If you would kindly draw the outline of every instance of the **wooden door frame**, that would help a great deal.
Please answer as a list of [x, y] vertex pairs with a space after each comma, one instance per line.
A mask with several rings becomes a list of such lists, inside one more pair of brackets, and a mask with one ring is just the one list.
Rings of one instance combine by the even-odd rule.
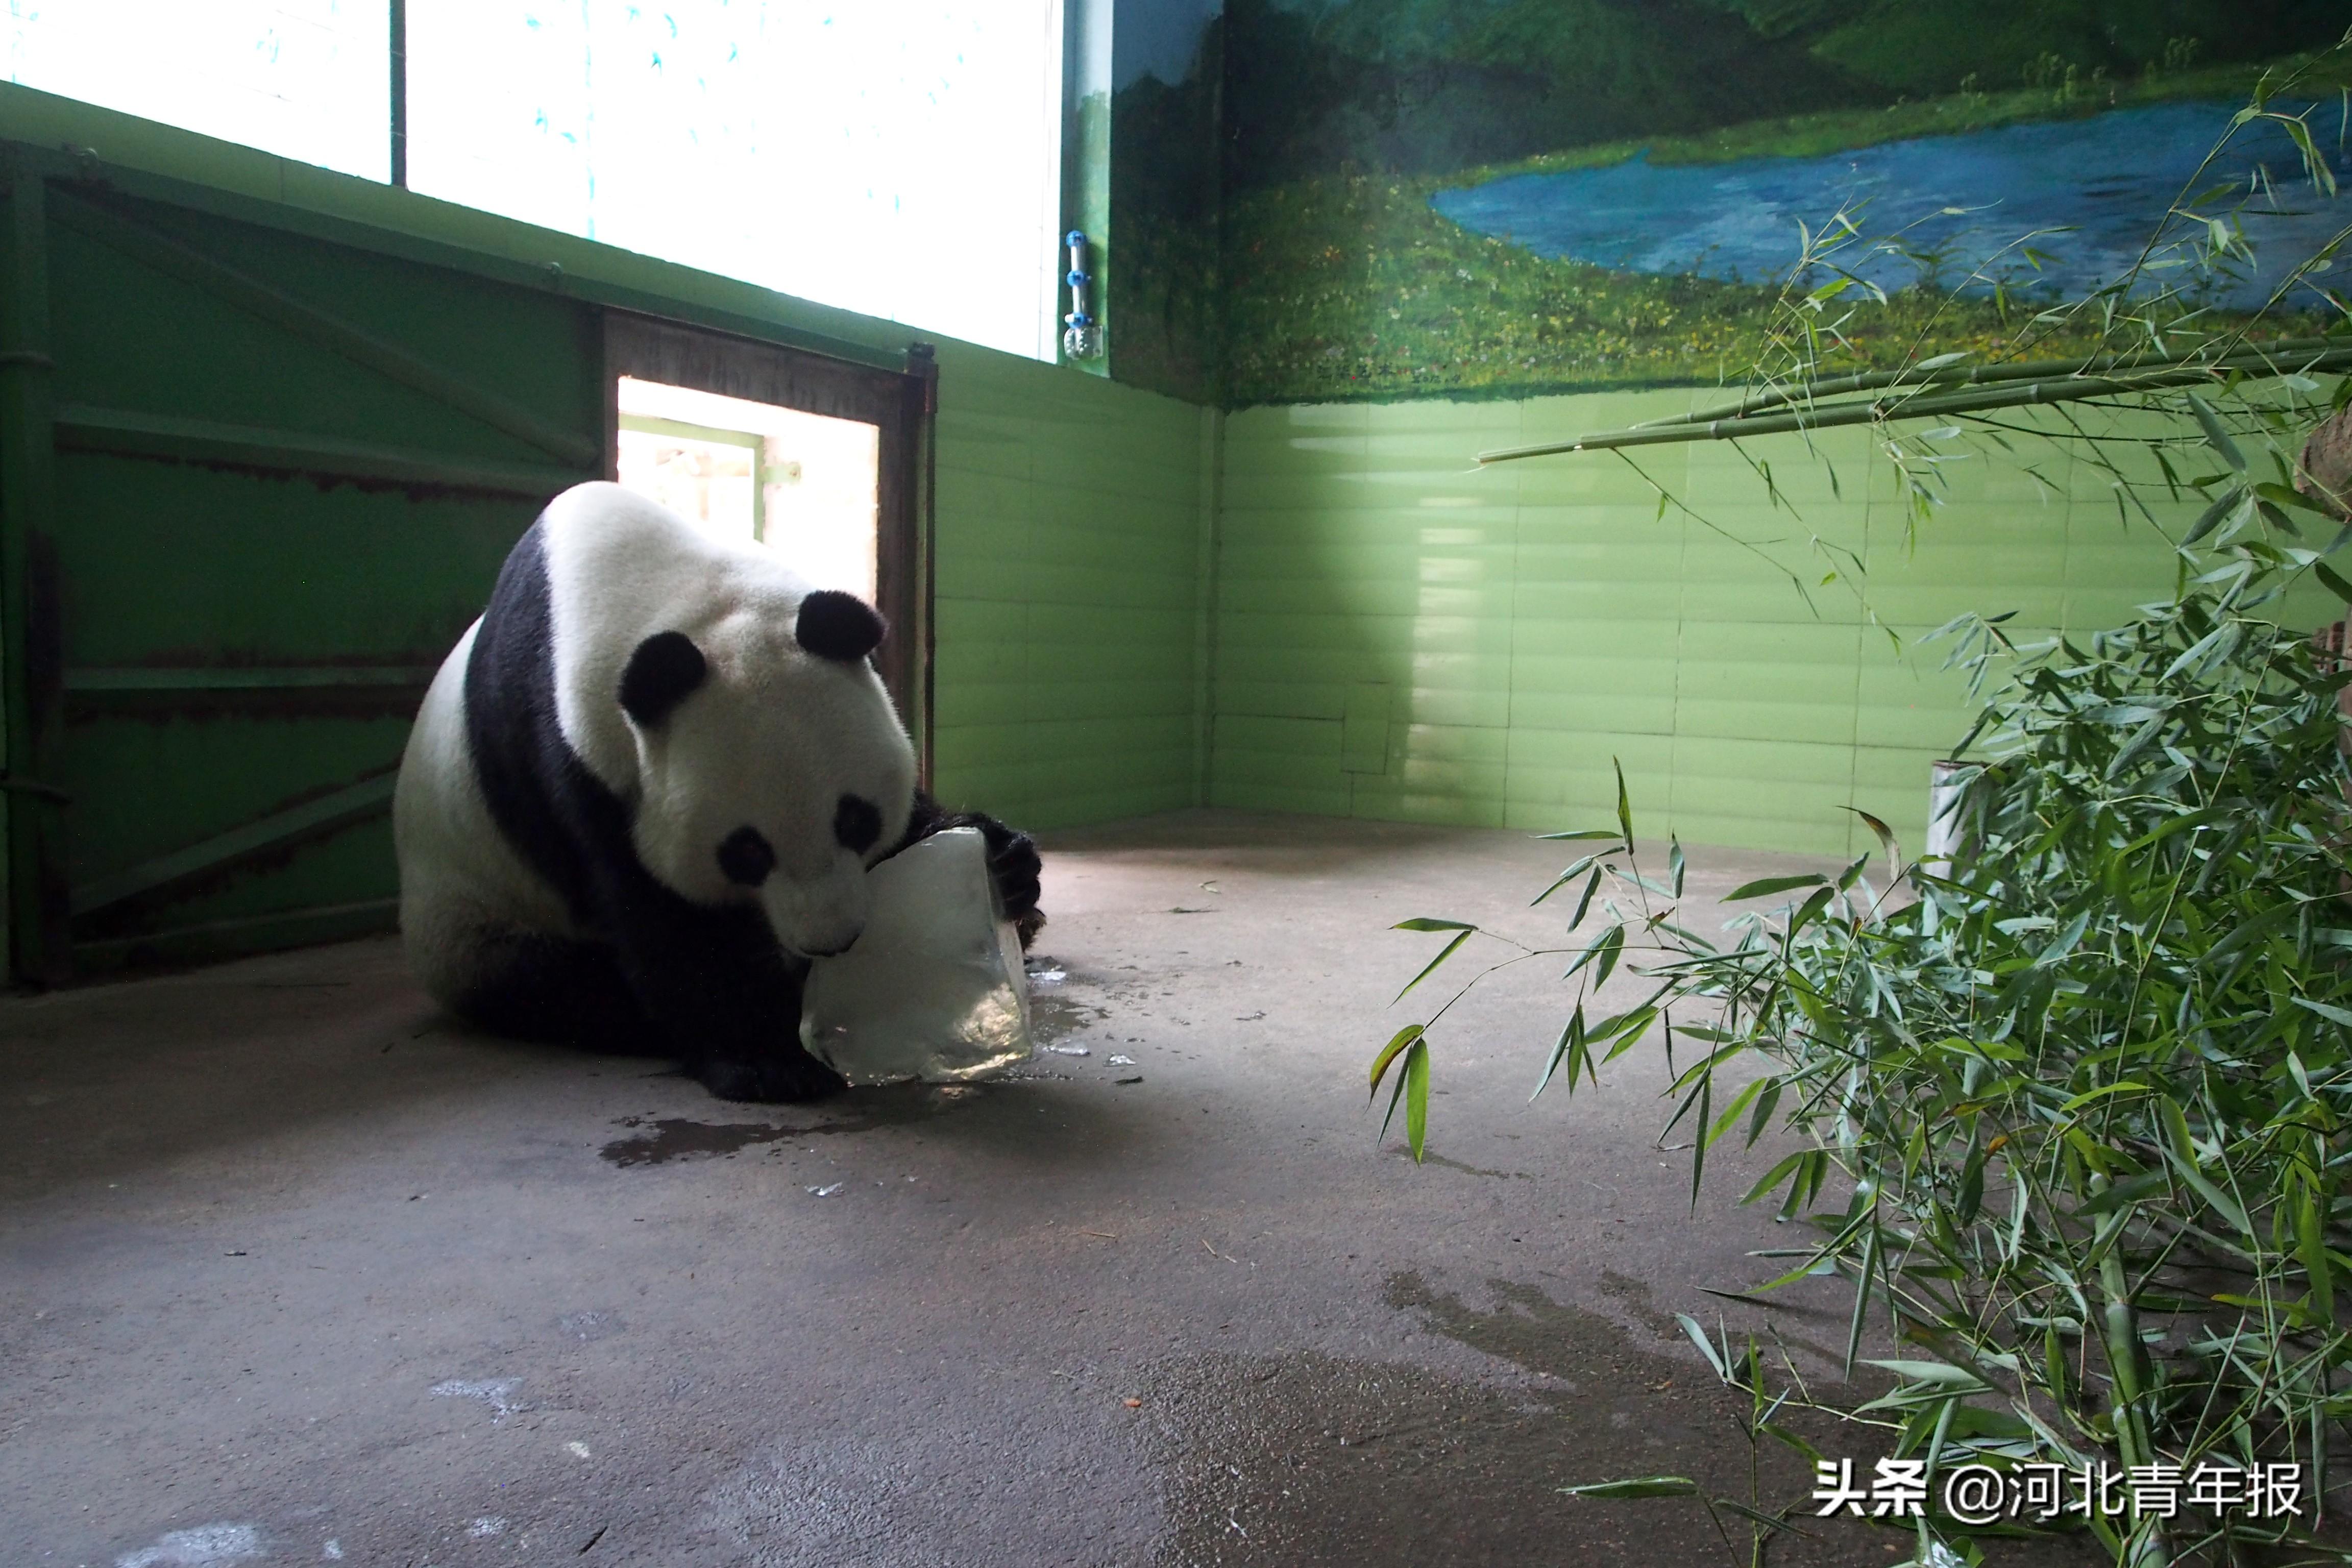
[[877, 426], [877, 605], [890, 628], [873, 661], [917, 748], [920, 780], [928, 788], [932, 769], [933, 557], [933, 442], [938, 371], [929, 344], [910, 344], [902, 371], [885, 370], [671, 319], [608, 308], [604, 313], [604, 473], [617, 479], [619, 424], [617, 382], [627, 375]]

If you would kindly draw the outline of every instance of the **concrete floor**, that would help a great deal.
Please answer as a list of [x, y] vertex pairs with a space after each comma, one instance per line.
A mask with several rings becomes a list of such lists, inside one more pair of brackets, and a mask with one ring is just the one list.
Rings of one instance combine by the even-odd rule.
[[[1552, 940], [1566, 911], [1524, 907], [1565, 856], [1524, 836], [1202, 811], [1068, 835], [1048, 844], [1045, 936], [1068, 978], [1038, 990], [1054, 1044], [1085, 1047], [983, 1089], [865, 1090], [810, 1110], [722, 1104], [656, 1063], [519, 1047], [448, 1023], [407, 979], [392, 941], [357, 942], [142, 982], [0, 1002], [0, 1093], [13, 1111], [0, 1168], [0, 1563], [174, 1565], [246, 1562], [852, 1565], [1692, 1563], [1729, 1560], [1690, 1503], [1567, 1499], [1559, 1485], [1679, 1470], [1744, 1487], [1748, 1448], [1672, 1312], [1759, 1324], [1765, 1312], [1704, 1295], [1764, 1277], [1748, 1249], [1801, 1239], [1733, 1204], [1774, 1151], [1716, 1158], [1690, 1218], [1685, 1153], [1656, 1150], [1663, 1074], [1646, 1047], [1606, 1073], [1604, 1091], [1526, 1099], [1560, 1016], [1557, 970], [1529, 964], [1454, 1012], [1436, 1056], [1430, 1162], [1417, 1169], [1366, 1111], [1362, 1073], [1375, 1047], [1429, 1004], [1387, 1005], [1438, 939], [1384, 929], [1414, 913], [1480, 920]], [[1856, 1524], [1775, 1554], [1779, 1563], [1891, 1563], [1908, 1555], [1903, 1539]], [[1698, 898], [1801, 864], [1786, 857], [1693, 851]], [[1769, 1314], [1792, 1342], [1841, 1341], [1834, 1293]]]

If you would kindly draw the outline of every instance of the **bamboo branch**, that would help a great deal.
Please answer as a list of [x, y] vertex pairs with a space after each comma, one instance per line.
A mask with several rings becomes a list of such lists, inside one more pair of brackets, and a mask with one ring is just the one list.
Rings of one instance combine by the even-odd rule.
[[[1958, 416], [1996, 409], [2061, 403], [2209, 383], [2240, 372], [2257, 381], [2292, 374], [2258, 356], [2233, 356], [2155, 372], [2106, 376], [2066, 375], [2054, 380], [1964, 393], [1940, 393], [1933, 383], [1898, 396], [1813, 406], [1787, 413], [1718, 418], [1703, 423], [1661, 424], [1591, 434], [1568, 441], [1481, 452], [1479, 465], [1580, 451], [1743, 437], [1878, 423], [1893, 419]], [[2315, 354], [2294, 369], [2325, 373], [2352, 370], [2352, 344]]]
[[[1927, 370], [1916, 365], [1892, 371], [1862, 373], [1753, 393], [1737, 403], [1640, 422], [1634, 429], [1709, 422], [1748, 416], [1762, 410], [1855, 392], [1905, 386], [1927, 390], [2003, 382], [2101, 374], [2121, 367], [2184, 368], [2201, 362], [2191, 360], [2141, 361], [2127, 353], [2083, 358], [1999, 363], [1969, 367], [1951, 364]], [[2244, 344], [2215, 358], [2235, 361], [2256, 355], [2292, 354], [2352, 348], [2346, 339], [2320, 337]]]

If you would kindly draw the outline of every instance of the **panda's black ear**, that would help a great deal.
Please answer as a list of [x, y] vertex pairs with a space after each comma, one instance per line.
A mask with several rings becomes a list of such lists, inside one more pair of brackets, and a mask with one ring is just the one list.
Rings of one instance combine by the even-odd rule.
[[704, 655], [689, 637], [677, 631], [665, 631], [647, 637], [635, 647], [621, 679], [618, 700], [630, 719], [642, 728], [657, 727], [707, 678], [708, 667]]
[[800, 604], [795, 628], [796, 640], [810, 653], [830, 660], [848, 662], [866, 658], [878, 645], [887, 631], [884, 619], [875, 609], [855, 595], [836, 590], [816, 590], [805, 596]]

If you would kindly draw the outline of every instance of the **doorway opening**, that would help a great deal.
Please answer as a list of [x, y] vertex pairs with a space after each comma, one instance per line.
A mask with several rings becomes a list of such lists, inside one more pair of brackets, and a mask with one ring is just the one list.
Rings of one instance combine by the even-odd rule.
[[813, 586], [847, 591], [873, 604], [877, 596], [880, 429], [875, 425], [625, 375], [618, 378], [617, 475], [619, 483], [656, 501], [717, 537], [767, 544]]
[[772, 550], [813, 586], [855, 593], [879, 610], [888, 629], [872, 661], [917, 747], [919, 777], [928, 784], [931, 755], [931, 446], [938, 371], [928, 345], [910, 345], [902, 370], [863, 363], [678, 321], [608, 309], [604, 318], [607, 475], [716, 535]]

